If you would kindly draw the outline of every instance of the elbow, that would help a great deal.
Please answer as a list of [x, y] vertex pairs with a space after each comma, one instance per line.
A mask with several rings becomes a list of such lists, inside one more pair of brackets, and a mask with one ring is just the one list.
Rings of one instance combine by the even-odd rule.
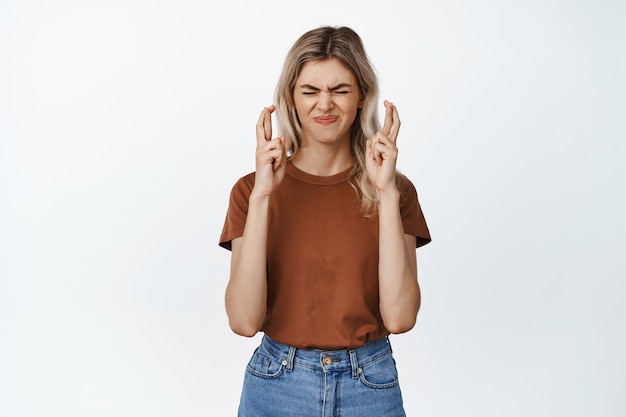
[[386, 329], [393, 334], [399, 334], [407, 332], [414, 328], [416, 322], [419, 309], [419, 303], [415, 307], [402, 310], [398, 310], [382, 315], [383, 323]]
[[252, 337], [256, 335], [264, 323], [266, 311], [264, 307], [264, 304], [254, 308], [258, 303], [247, 300], [240, 300], [227, 290], [225, 302], [226, 311], [229, 326], [235, 334], [246, 337]]
[[256, 335], [260, 328], [260, 327], [255, 324], [251, 323], [246, 323], [236, 322], [230, 319], [229, 324], [231, 329], [235, 334], [246, 337], [252, 337]]
[[227, 303], [227, 313], [229, 326], [235, 334], [246, 337], [253, 337], [259, 332], [263, 324], [265, 316], [265, 311], [260, 312], [242, 311], [237, 309], [229, 308]]
[[395, 334], [399, 334], [407, 332], [411, 330], [415, 326], [416, 322], [416, 317], [410, 318], [412, 317], [406, 317], [404, 318], [397, 318], [390, 320], [384, 320], [385, 327], [390, 333]]

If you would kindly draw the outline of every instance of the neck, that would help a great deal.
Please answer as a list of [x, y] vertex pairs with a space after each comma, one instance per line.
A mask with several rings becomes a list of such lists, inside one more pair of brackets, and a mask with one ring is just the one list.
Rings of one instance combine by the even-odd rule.
[[303, 144], [292, 158], [292, 163], [300, 170], [312, 175], [323, 176], [328, 176], [338, 174], [350, 168], [353, 164], [353, 160], [349, 146], [342, 146], [338, 147], [332, 146], [308, 146]]

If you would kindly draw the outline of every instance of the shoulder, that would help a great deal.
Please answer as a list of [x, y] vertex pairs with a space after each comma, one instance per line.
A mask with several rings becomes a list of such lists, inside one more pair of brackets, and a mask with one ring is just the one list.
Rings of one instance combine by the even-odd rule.
[[245, 212], [247, 210], [248, 200], [254, 186], [255, 176], [254, 172], [253, 172], [239, 178], [234, 184], [231, 189], [230, 194], [230, 210], [232, 210], [236, 207], [238, 207]]
[[253, 186], [254, 185], [255, 177], [255, 172], [251, 172], [238, 179], [237, 184], [249, 186]]
[[251, 192], [254, 185], [255, 179], [255, 172], [251, 172], [239, 178], [235, 183], [232, 188], [232, 193], [239, 192]]
[[415, 186], [411, 180], [405, 175], [397, 171], [396, 176], [396, 185], [400, 193], [402, 199], [408, 199], [413, 200], [413, 199], [417, 200], [417, 191]]

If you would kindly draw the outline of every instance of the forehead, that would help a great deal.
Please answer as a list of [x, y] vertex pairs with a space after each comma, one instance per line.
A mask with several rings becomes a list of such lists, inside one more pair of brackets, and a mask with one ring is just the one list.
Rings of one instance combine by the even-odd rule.
[[320, 87], [330, 87], [344, 83], [356, 85], [356, 81], [351, 71], [343, 64], [335, 58], [329, 58], [331, 59], [309, 61], [304, 64], [296, 81], [296, 86], [303, 84], [308, 84]]

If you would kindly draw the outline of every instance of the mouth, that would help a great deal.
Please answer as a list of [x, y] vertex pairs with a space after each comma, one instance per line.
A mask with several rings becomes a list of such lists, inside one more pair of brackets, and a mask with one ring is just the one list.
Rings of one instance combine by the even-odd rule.
[[319, 116], [314, 118], [314, 121], [319, 124], [326, 126], [331, 124], [337, 121], [339, 117], [335, 116]]

